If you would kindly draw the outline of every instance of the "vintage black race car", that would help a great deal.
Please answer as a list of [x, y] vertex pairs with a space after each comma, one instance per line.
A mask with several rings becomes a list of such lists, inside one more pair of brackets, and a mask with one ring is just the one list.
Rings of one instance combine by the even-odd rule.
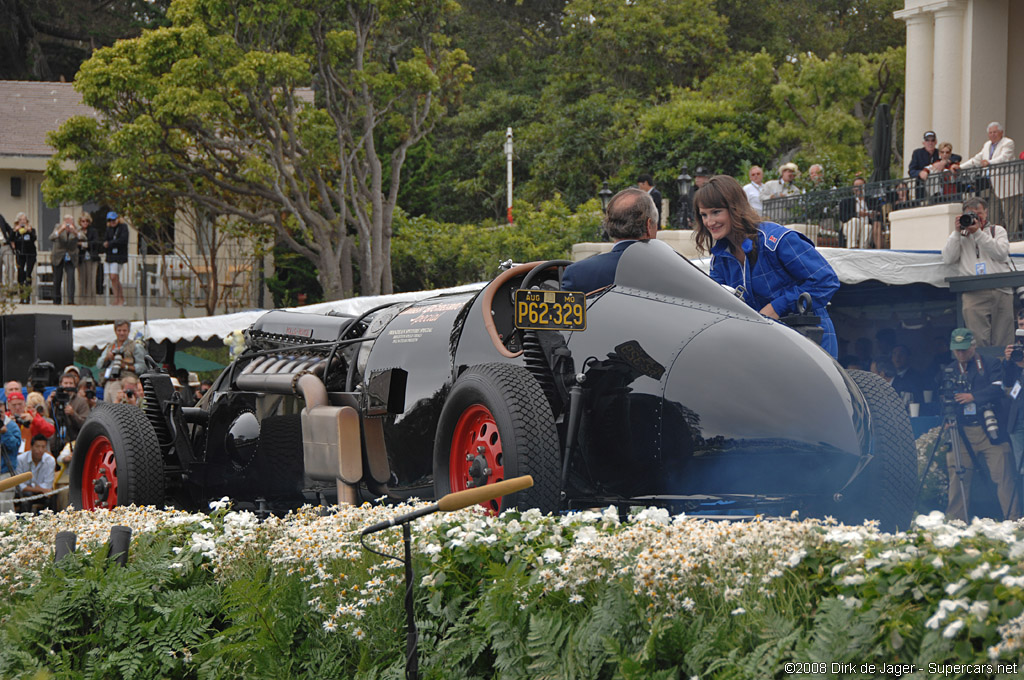
[[545, 511], [608, 505], [665, 505], [675, 510], [724, 514], [800, 512], [849, 519], [878, 518], [887, 526], [907, 526], [915, 503], [916, 459], [908, 416], [887, 382], [870, 373], [843, 370], [825, 351], [793, 329], [762, 317], [665, 244], [655, 241], [635, 243], [621, 257], [614, 286], [586, 295], [557, 292], [563, 260], [512, 266], [479, 291], [386, 305], [355, 317], [270, 311], [246, 331], [247, 346], [196, 407], [182, 408], [167, 375], [154, 369], [142, 375], [144, 409], [115, 405], [96, 408], [77, 440], [72, 463], [72, 503], [84, 509], [134, 503], [199, 507], [222, 495], [272, 512], [310, 502], [386, 497], [432, 497], [525, 474], [533, 475], [535, 486], [494, 504], [538, 507]]

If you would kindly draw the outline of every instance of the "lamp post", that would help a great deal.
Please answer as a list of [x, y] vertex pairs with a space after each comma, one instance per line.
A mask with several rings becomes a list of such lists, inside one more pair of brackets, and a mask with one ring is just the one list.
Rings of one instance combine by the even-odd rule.
[[606, 211], [607, 205], [614, 193], [610, 189], [607, 181], [603, 181], [602, 188], [598, 193], [601, 203], [603, 212]]
[[677, 187], [679, 198], [680, 212], [678, 222], [678, 228], [685, 229], [689, 227], [690, 198], [690, 194], [692, 183], [692, 177], [688, 174], [686, 165], [684, 163], [680, 174], [676, 179]]

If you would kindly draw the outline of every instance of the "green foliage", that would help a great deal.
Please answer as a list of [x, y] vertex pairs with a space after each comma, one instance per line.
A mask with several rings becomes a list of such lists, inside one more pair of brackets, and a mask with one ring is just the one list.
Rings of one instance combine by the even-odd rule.
[[[881, 677], [895, 673], [861, 671], [860, 664], [1010, 664], [1024, 648], [1024, 573], [1018, 557], [1024, 552], [1024, 532], [1013, 522], [946, 523], [940, 512], [918, 517], [910, 531], [896, 535], [820, 521], [759, 520], [731, 523], [669, 517], [666, 511], [645, 508], [623, 523], [612, 509], [556, 517], [511, 510], [496, 518], [469, 511], [429, 516], [414, 525], [415, 606], [422, 678], [483, 680], [707, 678], [729, 679], [801, 677], [812, 663], [853, 663], [859, 669], [843, 677]], [[8, 592], [0, 603], [0, 666], [10, 678], [401, 678], [404, 668], [404, 589], [401, 566], [362, 549], [354, 536], [362, 526], [410, 509], [367, 506], [309, 510], [259, 522], [252, 514], [218, 509], [208, 516], [130, 508], [107, 512], [0, 518], [0, 536], [9, 552], [0, 556], [0, 575]], [[127, 568], [111, 565], [99, 537], [114, 523], [131, 524], [136, 531]], [[48, 554], [55, 531], [71, 527], [79, 530], [79, 552], [54, 565]], [[401, 548], [395, 531], [370, 538], [373, 549], [394, 553]], [[971, 677], [1010, 677], [994, 670]]]
[[573, 214], [557, 196], [536, 208], [524, 202], [516, 203], [514, 224], [460, 225], [441, 223], [420, 217], [397, 216], [392, 252], [392, 265], [396, 291], [412, 291], [447, 287], [491, 279], [497, 274], [499, 263], [511, 258], [515, 263], [569, 258], [572, 245], [577, 242], [598, 240], [602, 215], [596, 198], [582, 205]]

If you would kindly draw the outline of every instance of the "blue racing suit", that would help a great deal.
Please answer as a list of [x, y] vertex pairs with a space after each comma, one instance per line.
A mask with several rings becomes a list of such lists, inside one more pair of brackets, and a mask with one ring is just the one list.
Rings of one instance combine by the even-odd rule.
[[743, 300], [754, 309], [760, 312], [769, 302], [780, 317], [796, 312], [796, 301], [804, 291], [811, 295], [813, 312], [820, 317], [824, 333], [821, 346], [834, 357], [838, 357], [838, 345], [834, 327], [826, 310], [826, 305], [840, 285], [834, 270], [803, 234], [771, 222], [763, 222], [758, 225], [758, 242], [756, 262], [752, 266], [749, 254], [754, 248], [749, 238], [743, 243], [743, 250], [747, 254], [743, 266], [729, 250], [729, 242], [725, 240], [717, 241], [711, 249], [710, 276], [717, 282], [736, 288], [743, 287]]

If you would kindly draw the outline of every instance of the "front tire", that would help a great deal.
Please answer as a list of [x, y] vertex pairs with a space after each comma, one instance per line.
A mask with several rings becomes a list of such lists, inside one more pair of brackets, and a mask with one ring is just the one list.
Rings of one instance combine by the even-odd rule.
[[137, 406], [125, 404], [104, 404], [100, 403], [93, 411], [77, 437], [71, 464], [70, 499], [75, 508], [89, 510], [130, 505], [154, 505], [162, 508], [165, 498], [165, 478], [164, 465], [158, 439], [150, 422]]
[[882, 529], [888, 531], [909, 528], [916, 503], [917, 477], [917, 454], [908, 414], [897, 394], [883, 378], [871, 372], [852, 370], [848, 374], [864, 395], [871, 415], [871, 435], [874, 457], [853, 483], [847, 493], [849, 509], [841, 514], [843, 521], [859, 522], [865, 519], [878, 519]]
[[548, 400], [534, 377], [521, 366], [497, 363], [469, 367], [456, 381], [443, 407], [434, 443], [434, 487], [437, 498], [447, 494], [524, 475], [533, 475], [534, 486], [516, 494], [489, 502], [487, 506], [493, 513], [515, 505], [521, 509], [537, 508], [545, 513], [557, 511], [560, 506], [560, 468], [559, 441]]

